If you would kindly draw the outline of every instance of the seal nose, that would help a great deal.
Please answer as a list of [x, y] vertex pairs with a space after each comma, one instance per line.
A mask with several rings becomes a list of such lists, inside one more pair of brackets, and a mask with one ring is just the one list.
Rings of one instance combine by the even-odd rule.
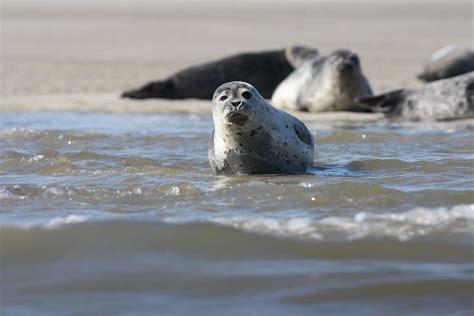
[[349, 59], [350, 59], [350, 61], [354, 64], [359, 64], [359, 60], [358, 56], [354, 55], [351, 55]]
[[350, 60], [343, 60], [338, 64], [337, 69], [340, 71], [345, 71], [354, 69], [356, 66], [356, 64]]
[[241, 105], [242, 103], [242, 101], [240, 100], [236, 100], [238, 101], [233, 101], [231, 102], [232, 106], [237, 107]]

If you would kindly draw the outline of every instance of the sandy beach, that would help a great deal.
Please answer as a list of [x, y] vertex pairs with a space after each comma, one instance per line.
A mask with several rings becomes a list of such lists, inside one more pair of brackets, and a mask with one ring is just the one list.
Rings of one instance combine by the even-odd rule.
[[235, 3], [230, 1], [105, 1], [2, 1], [1, 44], [1, 111], [25, 111], [54, 110], [147, 112], [152, 111], [203, 112], [208, 108], [202, 102], [157, 100], [144, 102], [119, 100], [118, 95], [122, 91], [168, 75], [185, 67], [239, 52], [281, 48], [296, 44], [312, 46], [325, 53], [337, 48], [350, 48], [360, 55], [363, 69], [376, 92], [418, 85], [415, 76], [431, 53], [448, 44], [472, 45], [472, 3], [466, 0], [444, 1], [300, 1], [292, 2], [259, 0]]

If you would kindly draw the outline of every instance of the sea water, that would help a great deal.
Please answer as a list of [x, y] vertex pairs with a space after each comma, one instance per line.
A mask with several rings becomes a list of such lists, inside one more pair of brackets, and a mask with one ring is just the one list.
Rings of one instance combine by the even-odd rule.
[[307, 176], [215, 176], [208, 163], [207, 146], [213, 120], [207, 115], [153, 115], [58, 113], [38, 113], [1, 113], [0, 121], [0, 314], [5, 315], [423, 315], [469, 315], [473, 314], [474, 266], [473, 262], [474, 208], [474, 131], [467, 129], [446, 129], [435, 124], [422, 128], [384, 122], [372, 124], [309, 126], [315, 138], [315, 166]]

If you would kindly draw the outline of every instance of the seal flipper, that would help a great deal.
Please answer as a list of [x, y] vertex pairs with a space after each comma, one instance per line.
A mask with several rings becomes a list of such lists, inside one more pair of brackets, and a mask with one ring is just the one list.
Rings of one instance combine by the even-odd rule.
[[361, 108], [371, 109], [374, 112], [378, 112], [387, 114], [391, 114], [397, 111], [398, 106], [403, 103], [406, 97], [406, 90], [402, 89], [375, 96], [358, 97], [354, 99], [355, 105]]
[[300, 140], [309, 146], [313, 147], [314, 145], [314, 140], [312, 134], [302, 122], [298, 120], [295, 120], [295, 124], [293, 126], [295, 133]]
[[126, 98], [137, 99], [158, 98], [175, 99], [174, 86], [174, 82], [170, 79], [165, 80], [155, 81], [150, 82], [139, 88], [126, 91], [122, 93], [121, 97]]

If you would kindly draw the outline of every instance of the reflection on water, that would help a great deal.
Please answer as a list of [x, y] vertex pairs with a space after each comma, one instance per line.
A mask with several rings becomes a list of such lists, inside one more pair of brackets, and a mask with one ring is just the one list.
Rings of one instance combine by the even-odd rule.
[[386, 124], [312, 128], [316, 142], [315, 166], [307, 176], [214, 176], [207, 160], [207, 143], [212, 127], [211, 118], [206, 116], [54, 113], [3, 113], [0, 119], [0, 248], [3, 310], [8, 314], [117, 314], [129, 303], [140, 304], [143, 314], [163, 313], [204, 315], [229, 313], [242, 314], [339, 314], [350, 313], [376, 315], [394, 306], [408, 313], [425, 314], [468, 314], [473, 308], [469, 294], [474, 289], [472, 253], [474, 219], [473, 132], [468, 130], [447, 130], [438, 125], [420, 129], [413, 125], [403, 127]]

